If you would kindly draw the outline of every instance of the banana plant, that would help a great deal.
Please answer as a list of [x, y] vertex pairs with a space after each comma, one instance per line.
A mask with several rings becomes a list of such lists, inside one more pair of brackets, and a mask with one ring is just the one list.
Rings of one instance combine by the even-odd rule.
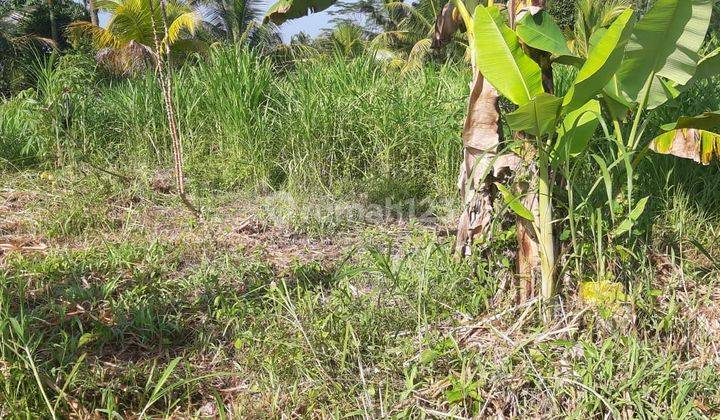
[[[720, 53], [716, 50], [703, 57], [699, 54], [709, 25], [713, 0], [659, 0], [637, 22], [632, 8], [621, 12], [610, 26], [595, 33], [586, 59], [572, 56], [566, 49], [566, 42], [557, 28], [544, 13], [527, 14], [516, 28], [514, 37], [493, 6], [478, 6], [473, 17], [475, 28], [482, 28], [492, 33], [483, 33], [483, 44], [477, 44], [476, 64], [487, 80], [496, 86], [499, 92], [518, 106], [518, 110], [506, 116], [511, 129], [529, 134], [536, 142], [539, 169], [538, 192], [540, 199], [538, 220], [534, 223], [541, 245], [543, 296], [552, 296], [553, 259], [552, 242], [552, 182], [548, 175], [552, 167], [560, 165], [583, 151], [603, 115], [611, 115], [618, 152], [630, 173], [642, 152], [643, 124], [647, 112], [678, 96], [694, 83], [720, 73]], [[662, 127], [664, 132], [649, 144], [650, 149], [692, 159], [704, 164], [720, 156], [720, 136], [708, 130], [720, 126], [720, 112], [708, 112], [697, 117], [682, 117], [677, 122]], [[552, 63], [576, 65], [580, 70], [567, 93], [562, 99], [541, 91], [539, 69], [531, 64], [517, 44], [524, 44], [551, 53]], [[628, 205], [630, 221], [637, 218], [636, 206]], [[628, 195], [632, 197], [632, 176], [628, 176]]]
[[[439, 46], [448, 41], [453, 31], [465, 28], [473, 72], [466, 118], [462, 133], [464, 149], [459, 184], [465, 206], [458, 223], [457, 252], [469, 255], [474, 238], [489, 233], [494, 195], [497, 190], [536, 238], [542, 298], [549, 303], [555, 293], [556, 264], [553, 207], [556, 173], [583, 152], [606, 115], [611, 117], [614, 131], [611, 136], [629, 175], [642, 153], [641, 143], [647, 112], [680, 95], [696, 82], [719, 73], [720, 52], [715, 51], [703, 57], [699, 52], [709, 25], [714, 0], [658, 0], [640, 19], [631, 7], [619, 13], [607, 27], [601, 27], [588, 37], [589, 49], [581, 58], [573, 54], [560, 28], [544, 10], [543, 0], [513, 0], [498, 6], [491, 0], [454, 0], [441, 10], [432, 44]], [[720, 155], [720, 137], [709, 130], [717, 120], [718, 112], [691, 118], [682, 118], [672, 125], [663, 126], [665, 132], [647, 147], [662, 153], [671, 153], [705, 163]], [[502, 95], [515, 105], [516, 110], [504, 116], [507, 124], [528, 147], [532, 166], [537, 168], [536, 176], [526, 194], [535, 199], [525, 200], [497, 182], [504, 171], [517, 169], [523, 160], [513, 153], [503, 153], [498, 99]], [[281, 0], [270, 9], [265, 19], [280, 22], [328, 7], [332, 0]], [[552, 90], [552, 68], [558, 64], [578, 67], [577, 75], [566, 94], [557, 97]], [[628, 220], [635, 221], [642, 210], [629, 201]], [[628, 176], [628, 196], [632, 197], [632, 176]], [[521, 242], [519, 253], [522, 259], [524, 246]]]
[[[523, 159], [513, 152], [508, 152], [512, 143], [503, 140], [498, 105], [499, 93], [494, 83], [504, 83], [501, 79], [491, 82], [485, 77], [478, 65], [478, 56], [491, 57], [501, 52], [492, 49], [493, 44], [475, 41], [513, 35], [511, 30], [499, 32], [492, 18], [479, 23], [474, 22], [470, 10], [475, 14], [474, 3], [454, 1], [446, 5], [436, 20], [433, 47], [440, 48], [450, 41], [454, 32], [461, 29], [466, 31], [470, 56], [474, 74], [463, 133], [463, 158], [458, 182], [464, 205], [458, 223], [455, 249], [456, 255], [469, 256], [477, 238], [490, 239], [493, 204], [498, 191], [516, 211], [520, 206], [526, 211], [518, 213], [517, 224], [518, 252], [517, 262], [518, 300], [524, 300], [532, 295], [535, 274], [541, 264], [538, 235], [533, 223], [539, 200], [529, 183], [517, 187], [523, 191], [523, 199], [508, 199], [515, 195], [501, 183], [509, 172], [532, 172], [533, 165], [526, 165]], [[549, 53], [524, 45], [517, 44], [518, 52], [527, 51], [529, 56], [519, 62], [528, 69], [540, 66], [541, 83], [533, 85], [535, 92], [552, 92], [552, 71], [549, 65]], [[504, 7], [509, 25], [520, 28], [525, 15], [539, 16], [544, 7], [544, 1], [510, 1]], [[519, 139], [525, 137], [525, 132], [518, 131], [513, 135]], [[503, 19], [498, 7], [494, 19]], [[533, 155], [532, 150], [525, 150], [524, 157]], [[526, 178], [537, 179], [531, 173]]]
[[[506, 120], [512, 130], [525, 133], [526, 141], [531, 143], [536, 151], [537, 180], [534, 193], [538, 198], [537, 210], [533, 211], [532, 227], [538, 239], [540, 262], [541, 292], [544, 300], [550, 300], [555, 292], [556, 257], [553, 230], [553, 207], [554, 187], [552, 166], [572, 157], [568, 146], [560, 149], [559, 145], [574, 145], [588, 142], [587, 136], [593, 134], [598, 105], [596, 98], [618, 69], [634, 24], [633, 12], [629, 10], [620, 15], [600, 38], [583, 63], [570, 89], [564, 97], [558, 97], [543, 90], [541, 64], [532, 59], [522, 44], [560, 56], [572, 56], [563, 44], [567, 45], [562, 33], [546, 13], [538, 10], [534, 15], [530, 12], [520, 18], [521, 23], [514, 31], [501, 19], [498, 7], [478, 5], [473, 16], [474, 28], [484, 37], [476, 39], [476, 64], [485, 78], [496, 86], [499, 92], [517, 106], [517, 110], [507, 115]], [[554, 153], [558, 149], [567, 151], [564, 153]]]

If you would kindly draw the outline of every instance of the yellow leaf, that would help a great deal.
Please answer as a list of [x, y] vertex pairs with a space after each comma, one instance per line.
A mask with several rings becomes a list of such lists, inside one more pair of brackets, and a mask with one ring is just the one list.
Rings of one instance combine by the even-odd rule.
[[622, 284], [615, 282], [603, 281], [580, 282], [579, 294], [582, 301], [589, 305], [605, 307], [613, 306], [619, 303], [628, 301], [628, 297], [624, 294]]

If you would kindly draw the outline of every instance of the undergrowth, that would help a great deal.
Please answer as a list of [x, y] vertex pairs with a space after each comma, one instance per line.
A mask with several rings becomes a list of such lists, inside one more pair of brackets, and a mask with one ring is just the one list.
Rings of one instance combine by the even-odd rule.
[[[577, 160], [572, 183], [587, 205], [558, 212], [575, 214], [577, 250], [562, 261], [562, 293], [553, 324], [546, 326], [534, 301], [519, 305], [513, 301], [515, 225], [500, 204], [491, 242], [480, 244], [473, 258], [459, 261], [451, 255], [454, 219], [460, 206], [454, 186], [461, 147], [460, 137], [469, 75], [451, 64], [401, 76], [371, 58], [317, 58], [279, 71], [270, 60], [242, 51], [220, 48], [199, 63], [178, 69], [176, 93], [191, 193], [204, 212], [201, 221], [182, 211], [173, 194], [169, 169], [171, 156], [158, 87], [152, 74], [119, 81], [100, 78], [91, 63], [70, 55], [37, 67], [38, 91], [27, 91], [0, 104], [0, 389], [0, 417], [17, 418], [151, 418], [482, 417], [711, 417], [720, 415], [720, 294], [719, 169], [657, 156], [643, 160], [635, 173], [636, 190], [649, 197], [646, 213], [628, 237], [610, 239], [606, 188], [620, 192], [624, 174], [612, 172], [606, 182], [589, 156]], [[720, 107], [718, 83], [710, 83], [653, 114], [661, 121]], [[609, 279], [622, 285], [624, 300], [595, 306], [578, 298], [580, 282]], [[598, 134], [589, 152], [604, 157], [608, 142]], [[568, 243], [567, 222], [559, 221], [559, 237]], [[658, 129], [652, 119], [645, 130], [648, 138]], [[557, 75], [559, 90], [569, 75]]]

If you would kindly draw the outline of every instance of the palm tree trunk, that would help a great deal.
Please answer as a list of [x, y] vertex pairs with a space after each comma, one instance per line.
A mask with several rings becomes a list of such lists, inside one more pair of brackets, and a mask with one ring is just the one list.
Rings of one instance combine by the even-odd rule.
[[51, 35], [52, 40], [55, 44], [55, 48], [59, 48], [59, 38], [57, 25], [54, 7], [54, 0], [47, 0], [47, 3], [49, 16]]
[[[239, 23], [239, 34], [242, 36], [244, 34], [245, 30], [246, 8], [247, 10], [247, 0], [241, 0], [242, 2], [243, 7]], [[239, 40], [237, 39], [234, 41], [236, 42]]]
[[87, 7], [89, 12], [91, 23], [96, 26], [99, 26], [98, 13], [94, 6], [94, 0], [87, 0]]

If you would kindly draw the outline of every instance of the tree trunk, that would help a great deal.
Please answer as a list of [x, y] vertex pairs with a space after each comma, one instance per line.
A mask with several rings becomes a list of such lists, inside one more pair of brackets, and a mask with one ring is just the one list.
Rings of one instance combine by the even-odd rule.
[[[517, 173], [517, 178], [523, 180], [516, 183], [515, 188], [516, 196], [522, 197], [522, 203], [534, 216], [534, 221], [530, 221], [516, 215], [516, 235], [518, 242], [518, 250], [516, 259], [517, 267], [516, 277], [517, 299], [518, 303], [523, 303], [536, 295], [536, 285], [538, 284], [540, 263], [540, 250], [538, 238], [534, 226], [539, 225], [539, 219], [537, 187], [537, 168], [533, 163], [537, 156], [536, 149], [526, 142], [522, 158], [524, 163]], [[518, 132], [516, 136], [520, 136], [523, 134]]]
[[94, 6], [94, 0], [87, 0], [87, 7], [89, 12], [91, 23], [96, 26], [99, 26], [98, 13]]
[[[474, 68], [475, 76], [472, 84], [466, 119], [463, 131], [463, 160], [460, 171], [459, 184], [464, 206], [458, 222], [458, 228], [454, 252], [462, 256], [470, 255], [475, 237], [482, 236], [489, 240], [494, 198], [496, 191], [494, 182], [499, 180], [500, 174], [505, 169], [516, 170], [521, 159], [513, 154], [498, 156], [501, 137], [499, 122], [498, 93]], [[534, 144], [526, 141], [522, 160], [524, 173], [516, 178], [522, 180], [516, 187], [516, 193], [522, 197], [523, 203], [536, 217], [533, 223], [517, 216], [518, 253], [517, 258], [517, 296], [520, 301], [524, 301], [537, 294], [536, 285], [541, 274], [551, 273], [554, 268], [554, 250], [541, 250], [538, 236], [547, 237], [551, 214], [546, 211], [540, 212], [541, 208], [549, 209], [549, 196], [539, 197], [548, 190], [548, 173], [541, 185], [537, 163], [538, 153]], [[459, 18], [454, 16], [452, 3], [448, 3], [437, 20], [433, 40], [433, 48], [447, 44], [453, 32], [461, 26]], [[524, 13], [535, 13], [544, 7], [544, 0], [511, 0], [508, 7], [511, 15], [511, 26]], [[532, 57], [539, 62], [543, 70], [543, 84], [546, 91], [552, 93], [553, 89], [552, 72], [547, 54], [537, 51], [529, 51]], [[524, 133], [515, 133], [516, 139], [525, 140]], [[544, 295], [552, 293], [546, 286], [542, 291]]]
[[[547, 221], [548, 215], [540, 212], [540, 201], [546, 202], [550, 197], [540, 197], [539, 169], [535, 163], [539, 157], [538, 149], [530, 142], [525, 142], [523, 157], [524, 164], [517, 177], [520, 181], [515, 185], [515, 193], [522, 198], [523, 205], [533, 213], [534, 217], [534, 222], [516, 216], [516, 230], [518, 245], [516, 283], [517, 289], [517, 301], [522, 302], [538, 295], [537, 286], [543, 270], [548, 271], [545, 263], [554, 262], [555, 251], [554, 247], [542, 253], [538, 234], [548, 234], [545, 230], [541, 233], [535, 229]], [[554, 93], [553, 75], [549, 54], [525, 46], [524, 48], [528, 55], [540, 65], [542, 72], [542, 79], [544, 90], [548, 93]], [[510, 18], [510, 24], [514, 30], [515, 22], [525, 13], [534, 13], [545, 8], [545, 0], [511, 0], [508, 4]], [[525, 133], [513, 133], [516, 139], [525, 140]], [[543, 297], [550, 290], [542, 290]], [[545, 186], [543, 185], [543, 191], [547, 194]]]
[[478, 234], [489, 238], [495, 188], [493, 181], [493, 160], [497, 155], [501, 134], [501, 129], [499, 124], [498, 93], [492, 85], [486, 82], [480, 73], [476, 72], [471, 87], [468, 109], [463, 131], [463, 158], [459, 179], [459, 186], [464, 207], [458, 223], [455, 252], [462, 256], [471, 255], [473, 241]]
[[[523, 158], [524, 164], [517, 177], [524, 180], [517, 183], [515, 191], [516, 195], [522, 198], [523, 205], [532, 212], [535, 217], [534, 223], [520, 217], [516, 217], [516, 232], [518, 243], [516, 283], [518, 292], [517, 301], [521, 303], [537, 295], [537, 286], [541, 268], [540, 243], [533, 225], [540, 226], [539, 211], [538, 186], [538, 166], [533, 164], [538, 159], [538, 153], [535, 147], [529, 143], [525, 143]], [[553, 74], [548, 57], [534, 55], [532, 51], [531, 56], [541, 63], [543, 86], [545, 91], [552, 94], [554, 90]], [[515, 133], [516, 139], [525, 137], [523, 133]]]
[[[493, 182], [501, 170], [513, 164], [512, 159], [508, 160], [506, 156], [497, 157], [501, 136], [500, 117], [498, 105], [499, 94], [493, 86], [484, 79], [477, 69], [473, 66], [473, 79], [470, 85], [470, 93], [467, 112], [462, 134], [463, 142], [463, 158], [460, 169], [458, 184], [463, 202], [463, 209], [458, 221], [456, 241], [453, 252], [460, 257], [471, 255], [474, 238], [480, 234], [489, 239], [495, 189]], [[448, 2], [442, 9], [436, 19], [431, 45], [432, 49], [441, 49], [451, 41], [454, 33], [465, 26], [460, 13], [453, 2]]]
[[55, 49], [59, 48], [59, 38], [57, 25], [54, 7], [54, 0], [47, 0], [48, 9], [51, 33], [51, 37], [55, 45]]
[[[157, 68], [165, 105], [168, 125], [172, 142], [174, 163], [174, 171], [178, 196], [183, 204], [194, 214], [199, 217], [200, 213], [190, 201], [185, 192], [183, 166], [183, 156], [182, 143], [177, 124], [173, 99], [172, 84], [172, 65], [170, 61], [170, 48], [167, 42], [161, 42], [158, 33], [154, 16], [153, 0], [150, 0], [150, 12], [153, 35], [157, 57]], [[165, 0], [160, 0], [160, 8], [164, 32], [164, 39], [168, 39], [168, 26]]]

